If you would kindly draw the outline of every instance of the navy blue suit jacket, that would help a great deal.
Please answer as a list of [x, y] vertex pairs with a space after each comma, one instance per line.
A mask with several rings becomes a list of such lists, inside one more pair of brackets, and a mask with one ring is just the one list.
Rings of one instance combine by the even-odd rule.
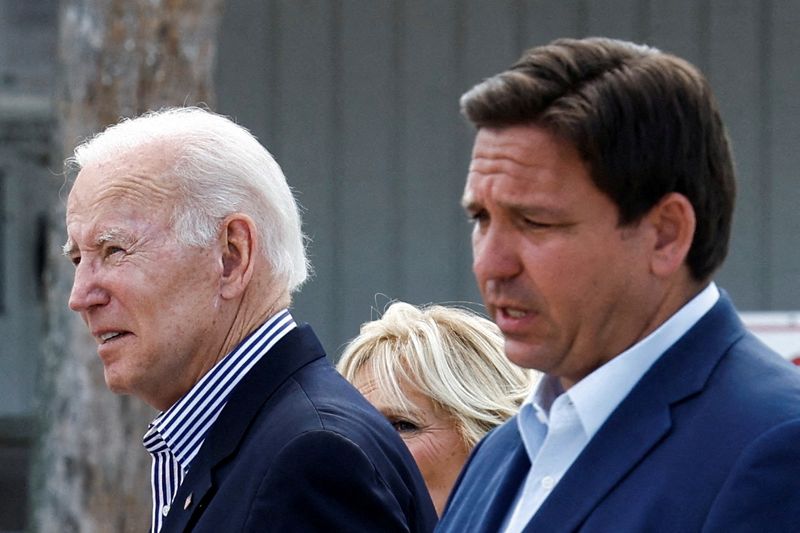
[[251, 370], [235, 388], [186, 475], [162, 527], [162, 532], [290, 532], [341, 531], [430, 532], [437, 517], [422, 479], [407, 448], [390, 425], [327, 361], [324, 351], [308, 325], [289, 332]]
[[[528, 524], [526, 532], [762, 532], [800, 532], [800, 372], [748, 333], [725, 296], [689, 331], [654, 364], [593, 437]], [[530, 467], [514, 418], [487, 436], [474, 451], [459, 480], [437, 532], [498, 532]]]

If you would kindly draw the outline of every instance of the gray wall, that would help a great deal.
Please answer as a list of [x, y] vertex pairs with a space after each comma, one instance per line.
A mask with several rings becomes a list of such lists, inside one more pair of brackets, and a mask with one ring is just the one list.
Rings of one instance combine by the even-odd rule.
[[51, 98], [55, 75], [57, 0], [38, 0], [34, 2], [20, 2], [16, 0], [0, 0], [0, 440], [7, 417], [27, 416], [31, 414], [40, 338], [43, 332], [43, 295], [41, 281], [41, 234], [50, 194], [57, 190], [57, 179], [50, 171], [50, 145], [52, 122]]
[[457, 96], [482, 79], [509, 66], [525, 47], [547, 43], [555, 37], [600, 35], [644, 42], [681, 56], [700, 66], [712, 82], [732, 138], [738, 166], [739, 194], [731, 253], [717, 280], [730, 292], [741, 309], [800, 309], [800, 216], [796, 169], [800, 167], [800, 62], [796, 61], [800, 46], [800, 3], [796, 1], [718, 0], [561, 0], [541, 1], [429, 0], [229, 0], [221, 37], [218, 74], [218, 107], [257, 133], [279, 160], [306, 211], [305, 224], [316, 275], [296, 299], [296, 314], [316, 327], [331, 355], [339, 354], [343, 344], [392, 297], [419, 303], [435, 301], [480, 301], [470, 273], [469, 228], [458, 205], [473, 134], [457, 113]]
[[35, 380], [43, 331], [43, 293], [41, 289], [41, 234], [54, 178], [49, 171], [50, 142], [52, 121], [51, 94], [55, 72], [56, 0], [38, 0], [31, 2], [16, 0], [0, 0], [0, 496], [0, 531], [20, 531], [24, 529], [31, 441], [35, 424], [32, 416], [36, 385]]

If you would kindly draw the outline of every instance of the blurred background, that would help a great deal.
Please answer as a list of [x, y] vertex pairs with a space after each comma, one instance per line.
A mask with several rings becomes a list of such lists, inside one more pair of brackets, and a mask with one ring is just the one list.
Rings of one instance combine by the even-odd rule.
[[72, 268], [58, 256], [63, 240], [64, 159], [81, 139], [122, 117], [165, 105], [204, 103], [249, 128], [274, 153], [302, 205], [315, 275], [296, 298], [294, 316], [315, 326], [331, 357], [390, 301], [479, 303], [470, 268], [469, 227], [459, 205], [473, 133], [458, 113], [458, 96], [475, 83], [509, 66], [524, 49], [560, 37], [607, 36], [647, 43], [691, 61], [710, 78], [732, 139], [737, 164], [739, 190], [730, 255], [716, 279], [742, 310], [779, 317], [785, 331], [798, 331], [794, 310], [800, 309], [800, 188], [797, 175], [800, 164], [800, 1], [784, 0], [291, 0], [0, 0], [0, 461], [0, 531], [142, 531], [147, 528], [149, 459], [139, 442], [153, 413], [127, 398], [118, 398], [105, 390], [94, 347], [65, 306]]

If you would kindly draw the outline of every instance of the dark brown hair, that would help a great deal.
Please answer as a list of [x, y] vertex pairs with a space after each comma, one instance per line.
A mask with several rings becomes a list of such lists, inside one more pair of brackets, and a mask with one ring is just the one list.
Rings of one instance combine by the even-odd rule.
[[572, 143], [586, 163], [595, 185], [616, 203], [622, 225], [637, 223], [667, 193], [676, 192], [685, 195], [694, 208], [697, 221], [693, 242], [686, 261], [693, 276], [698, 281], [707, 280], [721, 264], [727, 253], [735, 194], [735, 177], [728, 139], [708, 82], [697, 69], [684, 60], [648, 47], [602, 38], [580, 40], [560, 39], [548, 45], [528, 50], [511, 68], [484, 81], [463, 95], [461, 101], [462, 113], [477, 127], [501, 127], [523, 124], [537, 125]]

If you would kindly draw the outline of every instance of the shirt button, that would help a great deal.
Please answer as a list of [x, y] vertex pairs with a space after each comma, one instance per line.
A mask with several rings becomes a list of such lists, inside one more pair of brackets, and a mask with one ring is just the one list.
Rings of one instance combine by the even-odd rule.
[[541, 485], [544, 490], [551, 490], [555, 485], [555, 481], [553, 477], [551, 476], [544, 476], [541, 481]]
[[162, 516], [166, 517], [168, 514], [170, 510], [170, 505], [164, 505], [161, 510]]

